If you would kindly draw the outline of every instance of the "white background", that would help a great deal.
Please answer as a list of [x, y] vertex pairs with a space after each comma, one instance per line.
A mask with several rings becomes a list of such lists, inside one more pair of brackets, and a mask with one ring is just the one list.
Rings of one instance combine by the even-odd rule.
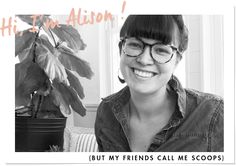
[[[180, 14], [214, 14], [224, 15], [224, 67], [224, 84], [225, 116], [225, 152], [223, 153], [225, 158], [225, 163], [231, 163], [235, 162], [234, 156], [235, 154], [235, 121], [234, 104], [235, 100], [233, 91], [235, 93], [234, 84], [235, 73], [234, 70], [234, 46], [234, 14], [233, 1], [207, 1], [202, 0], [194, 1], [186, 0], [159, 1], [155, 0], [136, 1], [126, 0], [126, 6], [123, 14], [122, 11], [122, 6], [123, 0], [118, 0], [114, 1], [108, 0], [91, 1], [93, 0], [61, 1], [50, 0], [50, 2], [45, 0], [37, 1], [27, 1], [23, 0], [19, 1], [13, 1], [9, 0], [1, 4], [0, 11], [0, 27], [2, 23], [2, 18], [8, 19], [11, 15], [14, 19], [14, 14], [27, 14], [31, 13], [36, 14], [41, 13], [69, 15], [71, 9], [75, 8], [76, 11], [80, 8], [83, 10], [98, 12], [103, 12], [107, 10], [121, 18], [129, 14]], [[83, 163], [87, 163], [89, 154], [87, 153], [15, 153], [14, 150], [14, 35], [9, 36], [5, 35], [4, 37], [0, 36], [0, 42], [1, 58], [0, 62], [1, 72], [1, 101], [2, 117], [0, 122], [1, 130], [1, 163]]]

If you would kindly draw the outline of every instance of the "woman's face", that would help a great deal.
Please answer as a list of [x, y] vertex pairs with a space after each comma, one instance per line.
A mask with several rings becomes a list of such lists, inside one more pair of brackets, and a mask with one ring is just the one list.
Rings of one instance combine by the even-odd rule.
[[[162, 64], [157, 63], [151, 56], [150, 53], [150, 46], [146, 46], [144, 49], [143, 53], [137, 57], [132, 57], [125, 55], [122, 50], [121, 53], [120, 68], [123, 76], [127, 84], [132, 91], [143, 94], [152, 94], [165, 87], [176, 67], [179, 61], [179, 58], [178, 58], [176, 53], [175, 52], [172, 58], [169, 62]], [[139, 38], [145, 43], [150, 44], [150, 45], [158, 42], [159, 41], [147, 38]], [[171, 43], [178, 48], [179, 44], [177, 39]]]

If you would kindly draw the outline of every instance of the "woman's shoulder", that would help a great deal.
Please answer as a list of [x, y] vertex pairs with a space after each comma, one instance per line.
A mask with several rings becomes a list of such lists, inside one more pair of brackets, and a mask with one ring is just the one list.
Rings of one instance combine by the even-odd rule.
[[108, 96], [104, 98], [102, 98], [102, 100], [99, 105], [98, 108], [98, 112], [104, 110], [104, 108], [106, 108], [105, 111], [106, 110], [114, 106], [115, 105], [125, 105], [125, 103], [129, 100], [130, 96], [129, 88], [127, 86], [125, 87], [119, 91]]
[[207, 151], [222, 151], [223, 147], [223, 143], [224, 137], [223, 139], [224, 125], [224, 102], [223, 98], [217, 95], [209, 93], [206, 93], [191, 89], [185, 89], [186, 94], [187, 114], [185, 123], [187, 124], [183, 126], [188, 126], [189, 130], [185, 130], [184, 132], [201, 133], [201, 135], [207, 138], [208, 143]]
[[125, 99], [130, 97], [129, 89], [127, 85], [126, 87], [125, 87], [119, 91], [108, 96], [104, 98], [102, 98], [102, 102], [100, 103], [107, 103], [116, 102], [120, 100]]
[[[187, 105], [190, 105], [189, 108], [193, 108], [194, 111], [195, 109], [200, 111], [198, 111], [198, 113], [202, 112], [203, 114], [216, 115], [214, 114], [222, 115], [223, 117], [224, 107], [224, 99], [220, 96], [214, 94], [203, 92], [197, 90], [191, 89], [185, 89], [186, 95]], [[193, 107], [192, 106], [192, 105], [196, 105]]]
[[210, 102], [223, 103], [224, 101], [223, 97], [220, 96], [215, 94], [203, 92], [193, 89], [185, 89], [187, 96], [190, 96], [197, 99], [199, 103], [200, 102], [206, 101]]

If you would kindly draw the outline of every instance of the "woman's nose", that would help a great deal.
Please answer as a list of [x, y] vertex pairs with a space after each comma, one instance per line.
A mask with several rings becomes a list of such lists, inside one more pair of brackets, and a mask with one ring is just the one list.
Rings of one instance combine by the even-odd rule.
[[150, 46], [146, 46], [144, 49], [144, 50], [142, 54], [138, 56], [136, 60], [137, 60], [137, 62], [141, 63], [143, 65], [151, 65], [155, 63], [151, 55], [151, 47]]

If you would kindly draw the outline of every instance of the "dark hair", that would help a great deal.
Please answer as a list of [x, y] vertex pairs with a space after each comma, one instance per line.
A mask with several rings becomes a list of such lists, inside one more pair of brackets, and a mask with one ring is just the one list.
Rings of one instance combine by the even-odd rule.
[[155, 39], [159, 40], [163, 42], [163, 44], [170, 44], [173, 39], [173, 33], [175, 25], [174, 26], [175, 22], [180, 32], [179, 35], [179, 42], [180, 44], [178, 50], [182, 53], [187, 49], [188, 41], [188, 31], [184, 23], [183, 19], [181, 15], [129, 15], [122, 27], [121, 31], [120, 32], [120, 38], [129, 37], [142, 37]]

